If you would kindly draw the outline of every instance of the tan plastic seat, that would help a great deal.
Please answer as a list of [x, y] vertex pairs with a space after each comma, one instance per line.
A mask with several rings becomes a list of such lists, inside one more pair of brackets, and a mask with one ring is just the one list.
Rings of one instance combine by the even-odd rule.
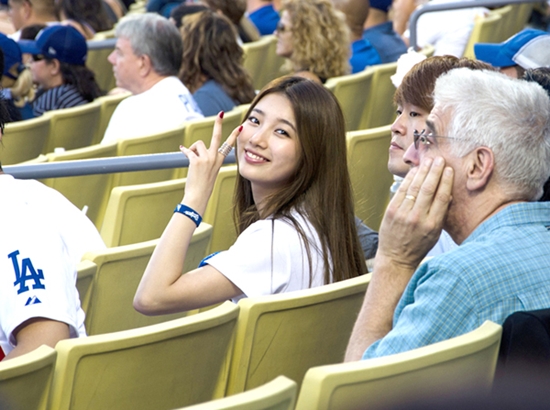
[[220, 399], [180, 409], [184, 410], [294, 410], [297, 392], [297, 384], [293, 381], [284, 376], [279, 376], [272, 381], [254, 389], [238, 394]]
[[209, 202], [204, 215], [203, 220], [213, 226], [213, 232], [210, 253], [229, 249], [229, 247], [233, 245], [237, 238], [237, 233], [233, 217], [233, 213], [234, 205], [233, 200], [238, 170], [236, 165], [226, 165], [221, 168], [216, 180]]
[[111, 95], [107, 95], [97, 98], [96, 101], [100, 102], [101, 105], [99, 122], [96, 130], [96, 134], [94, 137], [93, 144], [97, 144], [101, 142], [103, 138], [108, 125], [114, 111], [120, 102], [131, 95], [130, 91], [129, 92], [122, 93]]
[[[114, 46], [98, 49], [89, 49], [88, 52], [86, 66], [94, 72], [96, 81], [102, 91], [107, 92], [116, 86], [116, 80], [114, 76], [112, 64], [108, 60], [108, 56], [114, 49]], [[96, 33], [93, 39], [87, 42], [92, 45], [94, 41], [99, 41], [114, 38], [114, 29], [108, 31]]]
[[322, 364], [339, 363], [343, 360], [346, 347], [356, 318], [361, 306], [370, 278], [370, 273], [359, 277], [323, 286], [305, 290], [253, 298], [246, 298], [239, 301], [240, 311], [227, 389], [227, 396], [261, 386], [279, 375], [284, 375], [300, 384], [308, 368]]
[[[179, 151], [179, 147], [183, 141], [185, 126], [182, 125], [166, 131], [142, 137], [123, 139], [118, 140], [118, 156], [141, 155], [174, 152]], [[171, 180], [176, 170], [172, 169], [160, 169], [158, 170], [152, 170], [131, 172], [119, 173], [113, 175], [113, 187], [141, 184]]]
[[49, 405], [50, 409], [62, 410], [105, 409], [127, 410], [172, 409], [202, 402], [221, 397], [219, 387], [224, 382], [226, 375], [224, 366], [231, 343], [238, 314], [239, 307], [229, 301], [220, 306], [199, 314], [155, 325], [125, 331], [60, 341], [56, 347], [58, 355]]
[[93, 281], [97, 271], [97, 265], [89, 260], [82, 260], [77, 266], [77, 277], [76, 286], [78, 291], [82, 309], [86, 314], [90, 301]]
[[355, 204], [355, 213], [365, 224], [374, 230], [378, 230], [390, 197], [390, 188], [393, 182], [393, 178], [387, 167], [391, 137], [391, 130], [389, 126], [347, 133], [347, 141], [348, 163]]
[[492, 385], [502, 330], [501, 326], [487, 320], [477, 329], [461, 336], [406, 352], [379, 358], [312, 368], [305, 375], [295, 410], [327, 410], [331, 409], [345, 410], [371, 408], [400, 408], [418, 400], [432, 398], [436, 395], [450, 395], [475, 389], [482, 393], [489, 394]]
[[391, 76], [396, 73], [397, 66], [397, 62], [382, 64], [371, 66], [374, 71], [374, 76], [372, 84], [371, 91], [368, 96], [364, 101], [366, 107], [358, 129], [368, 129], [392, 124], [395, 119], [396, 113], [393, 103], [393, 98], [395, 91], [395, 87], [391, 81]]
[[486, 16], [476, 16], [472, 31], [464, 52], [463, 56], [468, 58], [475, 59], [474, 46], [477, 43], [499, 43], [501, 38], [502, 16], [496, 13], [490, 13]]
[[263, 84], [264, 78], [264, 71], [266, 67], [265, 63], [267, 59], [272, 39], [270, 36], [262, 36], [259, 40], [243, 44], [242, 48], [244, 52], [244, 58], [243, 65], [250, 75], [254, 88], [258, 89], [262, 88], [265, 84]]
[[55, 350], [47, 346], [43, 345], [33, 351], [18, 357], [8, 360], [0, 362], [0, 408], [7, 410], [45, 410], [47, 405], [54, 369], [57, 354]]
[[49, 134], [50, 126], [50, 119], [47, 115], [36, 118], [22, 121], [7, 123], [5, 127], [0, 146], [0, 162], [4, 165], [11, 165], [34, 159], [44, 152]]
[[338, 100], [343, 111], [346, 122], [346, 130], [351, 131], [360, 129], [361, 121], [365, 110], [372, 109], [366, 100], [369, 95], [373, 86], [374, 70], [371, 66], [357, 73], [347, 75], [328, 79], [325, 86], [332, 91]]
[[50, 130], [44, 153], [45, 154], [53, 152], [55, 148], [62, 148], [69, 150], [90, 146], [96, 133], [96, 129], [99, 123], [101, 105], [98, 101], [93, 101], [83, 105], [70, 108], [49, 111], [42, 115], [50, 117]]
[[[60, 192], [76, 206], [80, 209], [87, 208], [86, 214], [97, 228], [101, 227], [112, 184], [112, 174], [94, 174], [88, 175], [52, 178], [41, 181]], [[110, 144], [101, 145], [97, 144], [88, 147], [71, 150], [59, 153], [50, 153], [46, 155], [50, 162], [82, 160], [111, 157], [115, 157], [117, 152], [117, 144], [114, 142]]]
[[[122, 246], [85, 254], [83, 258], [97, 265], [97, 271], [93, 277], [90, 295], [85, 301], [86, 307], [86, 316], [85, 323], [88, 334], [92, 335], [130, 329], [150, 325], [185, 316], [185, 312], [171, 315], [147, 316], [138, 313], [133, 307], [133, 299], [148, 262], [159, 239], [136, 244]], [[212, 230], [211, 226], [203, 223], [194, 233], [187, 253], [186, 262], [182, 273], [186, 272], [197, 267], [199, 263], [205, 255], [208, 248]]]
[[106, 208], [103, 222], [100, 233], [106, 245], [112, 247], [136, 243], [159, 238], [167, 225], [173, 213], [175, 207], [183, 197], [186, 180], [182, 179], [168, 181], [118, 187], [113, 188]]
[[263, 71], [263, 78], [261, 82], [263, 84], [261, 88], [265, 87], [268, 83], [274, 79], [285, 74], [280, 70], [286, 60], [285, 58], [280, 56], [276, 54], [277, 41], [277, 37], [274, 35], [269, 35], [264, 37], [270, 38], [270, 46], [267, 54], [267, 58], [264, 64]]

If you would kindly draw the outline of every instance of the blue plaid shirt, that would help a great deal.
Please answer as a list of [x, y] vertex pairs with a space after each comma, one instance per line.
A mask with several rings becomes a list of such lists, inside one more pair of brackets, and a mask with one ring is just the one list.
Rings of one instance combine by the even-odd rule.
[[516, 311], [550, 308], [550, 202], [538, 203], [522, 203], [510, 205], [484, 222], [456, 249], [432, 259], [421, 265], [413, 275], [395, 310], [392, 329], [387, 335], [370, 346], [364, 353], [363, 359], [384, 356], [410, 350], [461, 335], [477, 328], [487, 319], [501, 325], [508, 315]]

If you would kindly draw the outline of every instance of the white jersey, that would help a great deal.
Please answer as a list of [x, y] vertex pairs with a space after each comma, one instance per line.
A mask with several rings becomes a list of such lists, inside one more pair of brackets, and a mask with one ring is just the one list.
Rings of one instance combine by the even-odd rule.
[[319, 238], [312, 225], [294, 211], [293, 215], [311, 243], [310, 247], [312, 274], [310, 279], [310, 266], [306, 251], [297, 231], [291, 223], [280, 219], [271, 219], [259, 220], [248, 227], [237, 239], [234, 245], [229, 250], [216, 254], [206, 262], [216, 269], [243, 291], [243, 295], [236, 299], [294, 291], [324, 285], [324, 266]]
[[192, 95], [181, 81], [175, 77], [168, 77], [161, 80], [148, 90], [142, 93], [130, 96], [121, 101], [113, 113], [105, 133], [102, 143], [110, 143], [120, 139], [134, 138], [149, 135], [166, 131], [181, 125], [186, 121], [203, 117], [201, 112]]
[[14, 330], [29, 318], [40, 317], [62, 322], [68, 324], [71, 337], [85, 336], [84, 317], [76, 287], [76, 266], [85, 252], [106, 248], [93, 223], [77, 208], [58, 192], [34, 180], [18, 180], [9, 175], [2, 174], [0, 178], [0, 190], [2, 197], [0, 204], [0, 218], [2, 228], [0, 238], [0, 347], [6, 356], [15, 346]]

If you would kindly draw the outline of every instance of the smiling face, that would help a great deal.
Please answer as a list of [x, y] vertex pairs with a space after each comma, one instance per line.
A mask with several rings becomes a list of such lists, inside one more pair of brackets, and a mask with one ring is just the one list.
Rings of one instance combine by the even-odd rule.
[[287, 185], [289, 181], [295, 174], [300, 158], [300, 147], [294, 113], [290, 101], [284, 96], [280, 94], [268, 94], [258, 102], [245, 122], [237, 142], [237, 150], [240, 176], [250, 181], [255, 202], [257, 205], [269, 196], [274, 194]]
[[292, 24], [290, 16], [287, 11], [283, 11], [281, 18], [274, 33], [277, 38], [276, 54], [282, 57], [289, 58], [292, 54], [293, 50], [292, 37]]
[[392, 135], [392, 139], [389, 151], [388, 169], [393, 174], [401, 177], [405, 177], [411, 166], [415, 166], [419, 164], [404, 160], [404, 155], [407, 150], [413, 143], [413, 136], [414, 130], [422, 131], [426, 126], [425, 122], [429, 112], [421, 108], [408, 103], [403, 103], [398, 106], [397, 113], [397, 117], [391, 127]]

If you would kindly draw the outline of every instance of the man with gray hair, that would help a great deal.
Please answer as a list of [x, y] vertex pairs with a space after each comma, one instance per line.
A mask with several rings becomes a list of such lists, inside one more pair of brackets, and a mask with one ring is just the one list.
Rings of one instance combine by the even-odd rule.
[[[434, 92], [435, 105], [426, 122], [428, 129], [415, 132], [414, 143], [404, 155], [418, 157], [420, 165], [411, 169], [389, 205], [379, 233], [379, 246], [371, 282], [349, 343], [346, 360], [368, 359], [406, 351], [461, 335], [477, 328], [487, 319], [500, 324], [514, 311], [550, 308], [550, 203], [534, 202], [541, 196], [543, 185], [550, 174], [550, 99], [540, 85], [510, 78], [499, 73], [461, 68], [452, 70], [438, 78]], [[460, 247], [418, 265], [437, 240], [443, 227]]]
[[183, 48], [181, 36], [175, 26], [167, 19], [154, 13], [146, 13], [139, 15], [133, 15], [123, 18], [117, 26], [115, 32], [117, 39], [115, 49], [109, 56], [109, 60], [112, 64], [117, 86], [130, 91], [133, 95], [123, 100], [115, 109], [107, 128], [102, 142], [107, 143], [120, 139], [138, 137], [166, 131], [180, 125], [185, 121], [203, 117], [201, 112], [189, 91], [177, 77], [182, 61]]

